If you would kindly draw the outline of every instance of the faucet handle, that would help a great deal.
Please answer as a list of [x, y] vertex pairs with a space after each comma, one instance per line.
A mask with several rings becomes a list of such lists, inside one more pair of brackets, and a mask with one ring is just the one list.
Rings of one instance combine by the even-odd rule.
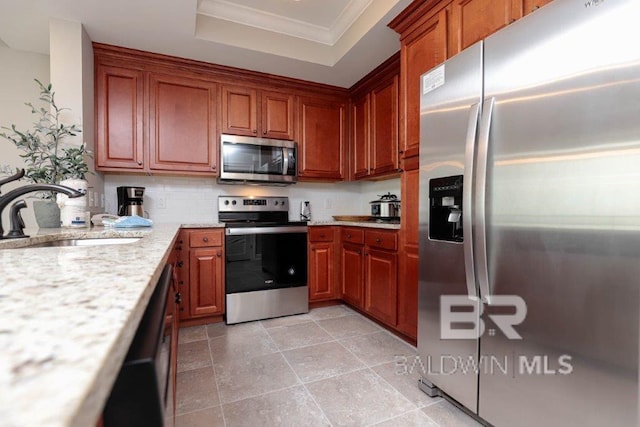
[[27, 205], [24, 199], [20, 199], [11, 205], [10, 212], [10, 223], [11, 229], [7, 234], [6, 238], [24, 238], [29, 236], [24, 234], [25, 223], [21, 215], [20, 210], [28, 206]]
[[6, 178], [0, 180], [0, 186], [1, 186], [7, 183], [21, 179], [25, 174], [25, 170], [24, 168], [20, 170], [15, 174]]

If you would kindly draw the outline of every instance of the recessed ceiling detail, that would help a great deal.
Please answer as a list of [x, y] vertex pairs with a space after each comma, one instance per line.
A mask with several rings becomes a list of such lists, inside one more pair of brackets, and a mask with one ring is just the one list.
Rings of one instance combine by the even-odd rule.
[[257, 2], [260, 9], [249, 6], [257, 1], [248, 0], [232, 2], [224, 0], [199, 0], [197, 14], [232, 22], [323, 44], [333, 46], [374, 0], [334, 0], [316, 1], [311, 4], [298, 3], [293, 1], [273, 0], [268, 1], [264, 0]]
[[380, 21], [383, 16], [397, 4], [398, 0], [310, 0], [297, 2], [293, 0], [237, 0], [233, 2], [226, 0], [198, 0], [195, 36], [200, 39], [245, 49], [262, 52], [326, 66], [333, 66]]

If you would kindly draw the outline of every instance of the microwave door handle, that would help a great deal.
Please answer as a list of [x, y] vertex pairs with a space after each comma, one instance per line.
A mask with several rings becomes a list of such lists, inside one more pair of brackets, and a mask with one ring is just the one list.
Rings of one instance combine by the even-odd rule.
[[283, 168], [282, 175], [287, 175], [288, 171], [289, 157], [288, 149], [285, 147], [282, 148], [283, 162]]

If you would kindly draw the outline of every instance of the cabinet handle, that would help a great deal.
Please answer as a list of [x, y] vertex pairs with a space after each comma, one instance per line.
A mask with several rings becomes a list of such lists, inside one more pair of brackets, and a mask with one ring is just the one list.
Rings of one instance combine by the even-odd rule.
[[181, 280], [177, 283], [180, 285], [183, 285], [184, 283], [185, 282]]
[[205, 243], [209, 241], [208, 237], [206, 236], [202, 239], [204, 243], [205, 241]]
[[347, 238], [350, 239], [352, 238], [352, 235], [351, 234], [347, 234]]
[[257, 130], [255, 128], [252, 132], [255, 134], [257, 134]]
[[181, 251], [182, 249], [182, 247], [181, 246], [177, 246], [176, 249], [176, 250]]
[[263, 131], [263, 135], [267, 135], [267, 131], [265, 131], [267, 130]]
[[399, 154], [403, 154], [404, 152], [404, 150], [399, 150]]
[[358, 255], [361, 255], [361, 251], [359, 249], [357, 252]]
[[370, 254], [365, 252], [365, 254], [363, 255], [367, 256]]
[[142, 161], [138, 160], [137, 163], [137, 164], [141, 166], [143, 164]]
[[177, 293], [175, 296], [175, 302], [178, 304], [182, 304], [182, 297], [181, 293]]
[[179, 244], [183, 244], [183, 240], [181, 238], [178, 242]]
[[183, 268], [184, 262], [182, 261], [178, 261], [177, 263], [177, 267], [181, 268], [182, 266]]
[[383, 239], [377, 238], [375, 239], [376, 243], [380, 243], [383, 241], [381, 240]]
[[517, 22], [516, 21], [516, 19], [515, 18], [511, 18], [510, 24], [511, 23]]
[[220, 258], [221, 258], [221, 253], [219, 250], [216, 254], [217, 257]]

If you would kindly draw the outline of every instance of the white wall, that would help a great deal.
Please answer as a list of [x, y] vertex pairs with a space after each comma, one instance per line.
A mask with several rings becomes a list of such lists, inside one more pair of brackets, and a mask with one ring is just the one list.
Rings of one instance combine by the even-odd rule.
[[[39, 95], [39, 88], [34, 79], [36, 78], [45, 84], [49, 83], [49, 56], [40, 54], [18, 51], [5, 47], [0, 46], [0, 96], [0, 126], [10, 127], [14, 123], [18, 130], [24, 130], [32, 127], [34, 120], [34, 116], [29, 108], [23, 104], [26, 102], [37, 102]], [[19, 152], [10, 141], [0, 138], [0, 165], [9, 165], [14, 168], [24, 166], [24, 162], [19, 156]], [[21, 212], [27, 227], [36, 227], [30, 200], [26, 199], [29, 207]], [[11, 183], [1, 187], [4, 194], [11, 189], [25, 184], [24, 180], [18, 183]], [[8, 210], [1, 216], [6, 231], [9, 225]]]
[[299, 183], [286, 187], [235, 185], [227, 185], [217, 184], [216, 180], [211, 178], [162, 177], [135, 175], [105, 175], [106, 211], [114, 214], [117, 210], [117, 202], [116, 187], [121, 186], [145, 186], [144, 206], [151, 219], [158, 223], [174, 222], [185, 223], [209, 223], [218, 221], [217, 208], [217, 196], [224, 195], [288, 196], [290, 203], [289, 220], [299, 220], [299, 203], [308, 199], [311, 203], [312, 221], [330, 221], [332, 215], [370, 215], [369, 202], [378, 198], [379, 194], [390, 192], [400, 195], [400, 179], [394, 179], [376, 182], [333, 183]]
[[[65, 141], [79, 146], [84, 140], [91, 151], [95, 151], [94, 132], [94, 86], [93, 51], [91, 41], [81, 23], [56, 19], [52, 19], [49, 24], [50, 40], [50, 74], [58, 105], [69, 109], [61, 113], [61, 120], [66, 123], [77, 123], [82, 125], [82, 132]], [[90, 191], [97, 193], [97, 201], [104, 190], [103, 178], [101, 174], [87, 175]], [[91, 172], [95, 172], [94, 161], [86, 158]], [[91, 205], [88, 210], [100, 211], [99, 206]], [[95, 200], [92, 196], [89, 200]]]

